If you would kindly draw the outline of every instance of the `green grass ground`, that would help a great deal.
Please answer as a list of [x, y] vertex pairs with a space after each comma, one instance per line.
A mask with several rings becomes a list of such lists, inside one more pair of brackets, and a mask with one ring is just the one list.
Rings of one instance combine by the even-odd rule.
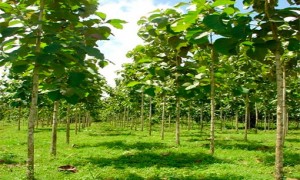
[[[109, 124], [101, 123], [97, 124], [93, 124], [92, 127], [85, 129], [76, 136], [72, 130], [71, 145], [65, 144], [65, 130], [61, 126], [58, 131], [58, 152], [56, 158], [50, 156], [50, 146], [51, 128], [36, 129], [35, 138], [35, 173], [36, 179], [43, 180], [82, 180], [103, 179], [107, 180], [120, 179], [136, 180], [143, 179], [147, 179], [151, 180], [160, 179], [197, 180], [205, 179], [220, 180], [264, 180], [273, 179], [274, 167], [275, 135], [274, 130], [265, 133], [261, 130], [257, 135], [250, 131], [248, 142], [244, 142], [242, 131], [239, 133], [229, 130], [217, 131], [216, 138], [216, 149], [214, 157], [209, 154], [209, 145], [208, 134], [195, 129], [188, 132], [185, 128], [182, 129], [181, 146], [177, 147], [175, 145], [173, 129], [168, 130], [164, 141], [160, 140], [160, 134], [158, 127], [151, 137], [147, 135], [147, 131], [142, 132], [140, 131], [116, 129], [109, 126]], [[0, 124], [0, 180], [26, 179], [27, 136], [25, 127], [20, 131], [16, 131], [16, 126]], [[287, 178], [300, 179], [300, 131], [293, 130], [289, 132], [286, 140], [284, 153], [285, 165], [284, 171]], [[77, 173], [62, 172], [58, 171], [58, 167], [67, 164], [73, 165], [78, 169]]]

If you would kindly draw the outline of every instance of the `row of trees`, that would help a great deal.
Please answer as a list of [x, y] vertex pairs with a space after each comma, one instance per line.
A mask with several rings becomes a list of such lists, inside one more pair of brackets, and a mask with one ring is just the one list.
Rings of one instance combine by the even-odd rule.
[[[257, 127], [258, 119], [272, 117], [275, 111], [277, 131], [275, 160], [276, 179], [283, 179], [283, 150], [284, 138], [287, 132], [288, 122], [288, 115], [290, 119], [299, 120], [300, 84], [299, 71], [299, 7], [278, 8], [278, 2], [274, 0], [266, 1], [257, 0], [251, 1], [244, 1], [244, 9], [249, 9], [246, 13], [235, 6], [236, 2], [229, 0], [218, 0], [212, 1], [198, 0], [187, 3], [180, 3], [172, 9], [160, 10], [153, 11], [149, 16], [142, 17], [138, 23], [140, 27], [138, 34], [144, 41], [144, 45], [139, 45], [126, 55], [133, 59], [133, 63], [125, 64], [124, 69], [120, 73], [122, 78], [118, 80], [117, 85], [107, 102], [110, 106], [119, 107], [115, 110], [111, 109], [103, 115], [120, 114], [126, 121], [128, 112], [136, 111], [140, 108], [138, 115], [141, 119], [141, 130], [144, 126], [145, 102], [148, 102], [149, 128], [149, 134], [151, 135], [153, 112], [160, 108], [163, 138], [163, 125], [166, 119], [166, 111], [174, 117], [176, 122], [176, 144], [180, 144], [180, 118], [185, 110], [189, 122], [191, 118], [191, 109], [198, 110], [197, 114], [202, 120], [204, 115], [210, 116], [210, 152], [214, 155], [214, 139], [216, 108], [221, 118], [225, 114], [238, 121], [243, 113], [245, 132], [244, 140], [247, 140], [247, 130], [250, 125], [251, 113], [255, 116], [252, 126]], [[290, 4], [297, 4], [298, 2], [289, 1]], [[210, 112], [208, 114], [208, 104]]]
[[104, 67], [108, 62], [100, 51], [96, 42], [100, 40], [108, 40], [109, 36], [112, 35], [110, 27], [121, 28], [124, 21], [117, 19], [106, 19], [106, 15], [101, 12], [97, 12], [98, 4], [98, 0], [63, 1], [41, 0], [17, 1], [4, 0], [0, 2], [0, 65], [7, 69], [7, 76], [3, 77], [1, 81], [1, 98], [7, 103], [14, 107], [25, 108], [29, 108], [28, 131], [28, 142], [27, 179], [34, 179], [34, 127], [43, 108], [53, 106], [53, 111], [52, 134], [53, 137], [51, 154], [56, 155], [56, 133], [59, 103], [67, 103], [66, 108], [67, 125], [70, 123], [70, 111], [79, 111], [74, 105], [80, 103], [82, 111], [89, 111], [92, 116], [93, 111], [97, 106], [106, 88], [106, 83], [103, 77], [98, 73], [99, 69]]

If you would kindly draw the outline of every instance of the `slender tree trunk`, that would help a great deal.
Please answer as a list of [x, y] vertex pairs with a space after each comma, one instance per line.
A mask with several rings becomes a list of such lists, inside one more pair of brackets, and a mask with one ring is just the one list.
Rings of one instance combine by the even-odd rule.
[[244, 139], [245, 141], [249, 140], [247, 139], [248, 129], [248, 122], [249, 114], [248, 116], [249, 112], [249, 98], [248, 94], [246, 94], [245, 103], [245, 114], [244, 129]]
[[[34, 180], [34, 125], [37, 118], [38, 112], [37, 106], [38, 96], [39, 76], [39, 66], [37, 62], [35, 62], [33, 70], [32, 81], [32, 89], [31, 100], [29, 117], [28, 122], [28, 138], [27, 142], [28, 148], [27, 171], [27, 179], [30, 180]], [[42, 26], [42, 22], [38, 26], [37, 36], [36, 41], [36, 53], [39, 54], [41, 50], [41, 46]], [[39, 15], [38, 19], [40, 23], [43, 19], [44, 9], [44, 0], [40, 0]]]
[[164, 135], [165, 131], [164, 133], [165, 126], [164, 128], [165, 124], [165, 96], [163, 96], [162, 112], [161, 129], [161, 139], [164, 140]]
[[[75, 135], [79, 134], [78, 133], [78, 122], [79, 116], [78, 112], [76, 112], [75, 113]], [[74, 110], [76, 111], [76, 109]]]
[[176, 145], [180, 145], [180, 98], [178, 97], [176, 97], [176, 133], [175, 131], [176, 135], [175, 133], [176, 139]]
[[283, 129], [283, 146], [284, 144], [285, 138], [287, 134], [288, 126], [287, 112], [286, 101], [286, 72], [285, 67], [283, 64], [282, 73], [283, 71], [282, 75], [283, 73], [282, 80], [283, 91], [282, 98], [282, 113]]
[[202, 105], [200, 112], [200, 130], [202, 133], [203, 129], [203, 124], [204, 126], [203, 119], [203, 107]]
[[265, 111], [264, 124], [264, 132], [266, 132], [267, 128], [267, 111]]
[[22, 112], [22, 108], [23, 107], [19, 106], [18, 111], [18, 130], [19, 132], [21, 128], [21, 124]]
[[67, 120], [66, 125], [66, 143], [69, 144], [70, 142], [70, 106], [68, 103], [67, 108], [67, 115], [66, 119], [67, 117], [66, 122]]
[[127, 115], [126, 111], [127, 113], [127, 109], [128, 108], [124, 107], [123, 116], [123, 121], [121, 123], [121, 127], [124, 128], [125, 128], [126, 120], [126, 113]]
[[221, 107], [220, 112], [220, 118], [219, 116], [220, 120], [220, 130], [223, 131], [223, 110]]
[[278, 49], [275, 54], [276, 64], [276, 69], [277, 89], [277, 128], [276, 143], [275, 162], [275, 179], [278, 180], [282, 180], [283, 178], [283, 135], [284, 137], [283, 130], [283, 119], [282, 121], [283, 109], [282, 107], [283, 103], [283, 83], [282, 76], [281, 57], [279, 49], [281, 47], [278, 47]]
[[188, 131], [192, 130], [191, 129], [191, 119], [190, 115], [191, 111], [190, 113], [191, 109], [191, 103], [189, 100], [188, 114]]
[[149, 107], [149, 136], [153, 135], [152, 134], [152, 98], [150, 95], [149, 104], [150, 104]]
[[81, 117], [81, 112], [79, 109], [78, 120], [78, 132], [82, 131], [81, 130], [81, 123], [82, 119], [81, 121], [82, 115]]
[[57, 130], [58, 114], [58, 110], [59, 102], [57, 101], [55, 101], [54, 104], [53, 116], [52, 131], [52, 135], [51, 150], [50, 154], [54, 156], [56, 156], [57, 142]]
[[259, 120], [258, 115], [258, 110], [257, 103], [255, 103], [255, 132], [257, 135], [258, 131], [258, 127], [259, 121], [258, 118]]
[[172, 127], [171, 126], [171, 113], [169, 111], [168, 122], [168, 128]]
[[235, 127], [237, 134], [239, 130], [239, 112], [237, 108], [235, 111]]
[[274, 11], [274, 7], [270, 6], [270, 1], [265, 1], [265, 12], [267, 20], [268, 21], [270, 22], [270, 27], [272, 31], [273, 40], [275, 40], [277, 44], [274, 52], [276, 65], [276, 72], [277, 94], [277, 108], [276, 113], [277, 117], [276, 121], [277, 123], [276, 136], [276, 140], [275, 161], [275, 179], [277, 180], [281, 180], [284, 178], [283, 167], [283, 135], [284, 137], [283, 119], [282, 115], [283, 115], [283, 75], [281, 58], [280, 51], [281, 45], [280, 40], [278, 36], [278, 30], [277, 26], [275, 22], [271, 21], [272, 18], [270, 14], [271, 11]]
[[213, 156], [215, 149], [215, 77], [214, 73], [215, 69], [214, 64], [217, 59], [217, 55], [215, 51], [214, 47], [212, 47], [211, 55], [212, 59], [211, 57], [210, 74], [210, 80], [211, 90], [210, 94], [211, 100], [211, 110], [210, 114], [211, 116], [210, 135], [210, 152]]
[[144, 129], [144, 94], [142, 91], [141, 98], [141, 131], [145, 130]]

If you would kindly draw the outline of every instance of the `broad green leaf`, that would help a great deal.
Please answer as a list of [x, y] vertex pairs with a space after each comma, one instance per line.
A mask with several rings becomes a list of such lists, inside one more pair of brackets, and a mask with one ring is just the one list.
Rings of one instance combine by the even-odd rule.
[[217, 32], [221, 32], [225, 30], [226, 28], [226, 27], [221, 20], [221, 16], [220, 15], [212, 14], [213, 15], [208, 15], [204, 17], [203, 22], [209, 29], [212, 29], [216, 31]]
[[233, 0], [218, 0], [214, 1], [215, 2], [211, 5], [214, 7], [220, 6], [231, 5], [235, 4], [235, 1]]
[[127, 87], [133, 87], [142, 83], [137, 81], [133, 81], [129, 83], [128, 82]]
[[4, 3], [0, 2], [0, 10], [4, 11], [4, 12], [9, 14], [10, 13], [12, 12], [13, 8], [12, 6], [7, 3]]
[[78, 95], [74, 94], [74, 95], [69, 97], [67, 96], [63, 98], [69, 103], [74, 105], [78, 103], [80, 99], [80, 97]]
[[156, 18], [151, 21], [156, 24], [157, 24], [157, 28], [160, 29], [166, 27], [168, 23], [168, 18], [164, 17], [159, 17], [161, 18]]
[[183, 6], [189, 5], [189, 4], [184, 2], [180, 2], [178, 3], [173, 7], [178, 8], [179, 8]]
[[63, 75], [65, 73], [65, 69], [63, 65], [57, 64], [54, 66], [53, 67], [53, 72], [55, 75], [55, 76], [59, 77]]
[[18, 20], [12, 20], [9, 22], [9, 26], [12, 26], [22, 24], [22, 21]]
[[89, 56], [92, 56], [100, 60], [104, 60], [105, 59], [103, 54], [101, 53], [99, 49], [94, 47], [88, 46], [87, 46], [83, 48]]
[[51, 44], [45, 47], [43, 51], [45, 53], [57, 53], [60, 49], [61, 51], [62, 45], [57, 43], [52, 43], [54, 44]]
[[299, 53], [300, 47], [300, 41], [294, 38], [293, 38], [289, 40], [289, 43], [287, 48], [289, 49], [287, 50], [294, 51], [298, 51]]
[[223, 12], [229, 15], [231, 15], [235, 13], [235, 9], [231, 7], [228, 7], [224, 9]]
[[12, 71], [12, 72], [16, 73], [16, 74], [25, 72], [28, 68], [28, 65], [14, 65], [14, 67], [13, 65], [11, 69]]
[[143, 58], [143, 59], [138, 60], [138, 63], [151, 63], [152, 61], [152, 60], [147, 58]]
[[146, 94], [153, 97], [155, 96], [155, 88], [153, 87], [151, 87], [144, 90], [145, 95]]
[[86, 76], [85, 75], [84, 73], [78, 72], [71, 72], [69, 75], [68, 80], [68, 84], [72, 87], [76, 87], [80, 85], [84, 80]]
[[198, 87], [200, 83], [199, 81], [195, 81], [193, 84], [185, 88], [185, 90], [190, 90]]
[[123, 24], [128, 23], [126, 21], [118, 19], [111, 19], [106, 22], [112, 25], [112, 26], [118, 29], [123, 29]]
[[7, 37], [17, 34], [17, 32], [23, 29], [22, 27], [7, 27], [9, 28], [5, 28], [1, 30], [0, 31], [1, 35], [2, 33], [3, 38], [6, 37]]
[[237, 54], [237, 47], [238, 43], [235, 39], [227, 38], [220, 38], [216, 40], [214, 44], [215, 50], [225, 55], [233, 55]]
[[62, 96], [59, 90], [57, 90], [53, 91], [48, 92], [48, 94], [47, 94], [49, 98], [53, 101], [56, 101], [62, 98]]
[[109, 64], [108, 62], [104, 60], [100, 60], [98, 64], [101, 68], [103, 68]]
[[96, 12], [95, 15], [96, 15], [103, 20], [106, 20], [106, 16], [107, 17], [105, 13], [101, 12]]

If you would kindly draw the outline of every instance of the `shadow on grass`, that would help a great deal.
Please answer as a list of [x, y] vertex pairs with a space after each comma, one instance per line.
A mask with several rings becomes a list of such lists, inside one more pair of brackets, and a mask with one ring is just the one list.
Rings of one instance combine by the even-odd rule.
[[120, 132], [113, 132], [103, 133], [89, 132], [88, 135], [91, 136], [134, 136], [136, 135], [130, 132], [126, 133], [122, 132], [124, 133]]
[[0, 166], [1, 164], [12, 165], [17, 164], [20, 163], [15, 160], [17, 156], [15, 154], [11, 153], [4, 153], [0, 154]]
[[179, 153], [173, 153], [171, 152], [158, 154], [154, 153], [146, 152], [130, 152], [114, 158], [92, 157], [85, 160], [100, 167], [113, 166], [114, 168], [123, 169], [127, 167], [145, 168], [154, 167], [152, 166], [161, 167], [169, 167], [180, 168], [187, 167], [204, 166], [216, 163], [224, 163], [224, 161], [216, 158], [210, 155], [202, 153], [195, 154]]
[[300, 139], [292, 138], [286, 138], [285, 141], [290, 142], [296, 143], [300, 143]]
[[89, 148], [100, 147], [104, 147], [102, 146], [112, 149], [116, 149], [129, 150], [134, 149], [138, 150], [155, 149], [162, 149], [168, 147], [163, 143], [153, 143], [141, 142], [137, 142], [132, 144], [128, 144], [122, 141], [112, 141], [110, 142], [104, 142], [93, 144], [78, 144], [78, 147], [76, 148]]
[[250, 141], [246, 142], [242, 142], [223, 140], [219, 140], [215, 142], [217, 148], [224, 149], [237, 149], [249, 151], [256, 151], [269, 152], [273, 152], [275, 151], [275, 147], [274, 146], [270, 146], [264, 145], [261, 143]]
[[[34, 129], [34, 133], [49, 132], [53, 131], [52, 130], [52, 128], [48, 127], [44, 127], [46, 128], [36, 128]], [[65, 131], [65, 128], [63, 127], [59, 127], [58, 126], [57, 131]]]
[[[300, 157], [299, 153], [286, 153], [285, 151], [284, 156], [284, 166], [293, 166], [300, 165]], [[275, 155], [267, 155], [269, 156], [265, 156], [264, 160], [265, 164], [269, 165], [273, 165], [275, 162]]]

